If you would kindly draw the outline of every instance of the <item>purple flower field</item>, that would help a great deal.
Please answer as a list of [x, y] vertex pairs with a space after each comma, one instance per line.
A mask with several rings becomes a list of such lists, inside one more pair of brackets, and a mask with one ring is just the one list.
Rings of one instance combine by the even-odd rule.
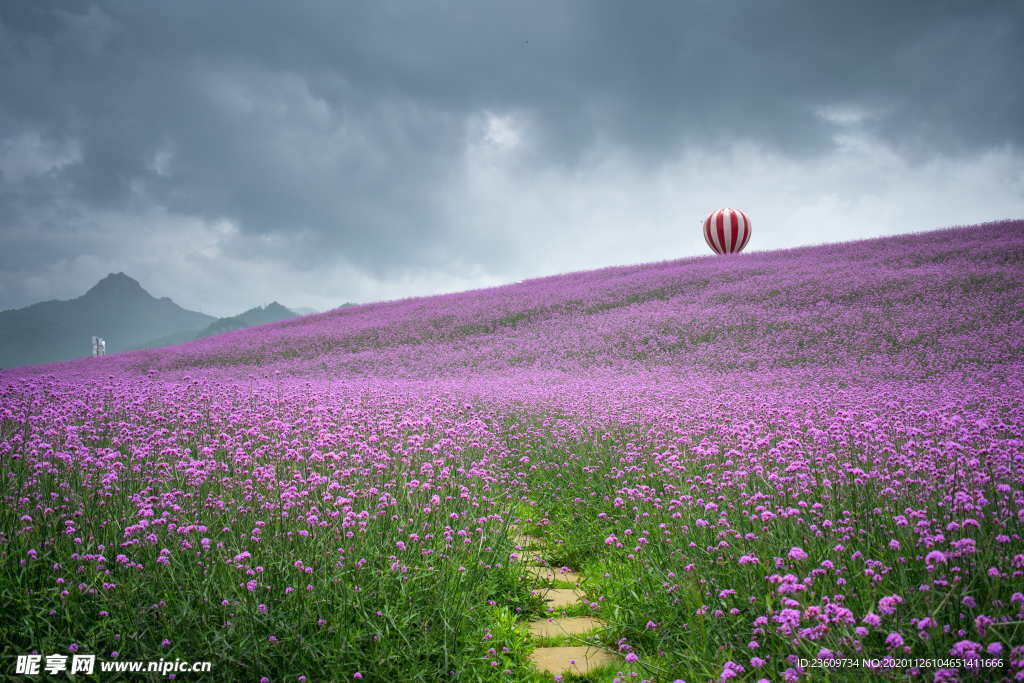
[[[1024, 221], [1010, 221], [860, 242], [723, 257], [696, 258], [557, 276], [492, 289], [352, 307], [162, 349], [0, 372], [0, 640], [5, 668], [20, 653], [93, 652], [103, 659], [210, 659], [217, 680], [545, 680], [529, 667], [522, 622], [541, 612], [514, 538], [525, 529], [552, 540], [554, 564], [583, 571], [587, 604], [578, 612], [609, 622], [599, 638], [623, 660], [591, 680], [1024, 680]], [[876, 660], [870, 669], [814, 669], [815, 661], [849, 658]]]

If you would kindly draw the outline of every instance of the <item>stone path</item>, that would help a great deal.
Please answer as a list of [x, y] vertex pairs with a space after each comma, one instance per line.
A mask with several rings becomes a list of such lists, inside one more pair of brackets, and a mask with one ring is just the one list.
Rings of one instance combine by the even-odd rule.
[[537, 588], [532, 591], [533, 594], [542, 596], [548, 604], [550, 608], [556, 609], [571, 606], [579, 603], [582, 593], [576, 589], [552, 588]]
[[530, 656], [531, 662], [541, 671], [553, 674], [563, 675], [567, 673], [584, 674], [605, 665], [616, 661], [615, 657], [603, 649], [583, 646], [573, 646], [571, 647], [553, 647], [537, 648]]
[[531, 565], [526, 567], [527, 572], [540, 582], [547, 583], [552, 583], [556, 580], [575, 584], [579, 584], [583, 579], [580, 575], [565, 568], [559, 569], [543, 566], [537, 566]]
[[[541, 639], [562, 639], [572, 637], [577, 641], [582, 641], [582, 637], [606, 626], [606, 622], [592, 617], [571, 617], [563, 615], [565, 609], [581, 603], [584, 593], [579, 587], [584, 578], [567, 567], [555, 568], [547, 566], [543, 558], [544, 539], [521, 535], [513, 538], [522, 550], [518, 551], [519, 559], [526, 564], [526, 570], [540, 585], [532, 592], [543, 596], [554, 616], [529, 622], [528, 627], [531, 637]], [[587, 645], [538, 647], [530, 654], [530, 660], [539, 671], [555, 675], [584, 674], [619, 660], [613, 653], [601, 648]], [[575, 584], [576, 588], [563, 588], [555, 584]]]
[[606, 625], [603, 621], [590, 617], [563, 617], [536, 621], [529, 623], [529, 631], [532, 636], [540, 638], [583, 634], [593, 631]]

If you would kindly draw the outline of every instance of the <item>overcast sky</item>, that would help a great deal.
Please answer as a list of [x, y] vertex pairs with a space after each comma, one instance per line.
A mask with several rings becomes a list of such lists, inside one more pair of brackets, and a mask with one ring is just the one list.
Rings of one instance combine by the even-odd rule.
[[7, 0], [0, 2], [0, 309], [79, 295], [110, 271], [125, 271], [155, 295], [219, 316], [271, 301], [326, 310], [337, 305], [484, 287], [547, 274], [709, 253], [697, 223], [719, 206], [741, 208], [751, 217], [750, 251], [847, 240], [1024, 216], [1024, 2], [862, 0], [633, 2], [628, 0], [409, 2], [176, 1], [66, 2]]

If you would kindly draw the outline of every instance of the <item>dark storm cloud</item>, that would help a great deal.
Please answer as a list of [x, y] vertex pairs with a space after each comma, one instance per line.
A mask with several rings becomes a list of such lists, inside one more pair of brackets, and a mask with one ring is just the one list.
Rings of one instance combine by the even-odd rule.
[[[7, 153], [0, 182], [0, 215], [6, 279], [0, 282], [0, 307], [29, 303], [17, 283], [24, 274], [87, 254], [99, 268], [118, 254], [89, 231], [113, 229], [103, 216], [161, 211], [207, 222], [228, 221], [238, 229], [220, 242], [220, 255], [241, 260], [271, 259], [283, 275], [339, 262], [374, 279], [474, 267], [510, 273], [537, 248], [477, 230], [477, 216], [452, 214], [451, 200], [463, 174], [468, 135], [480, 129], [487, 112], [511, 116], [523, 127], [524, 139], [507, 161], [522, 174], [571, 174], [593, 162], [594, 150], [612, 148], [637, 167], [656, 169], [689, 148], [716, 149], [746, 140], [792, 160], [818, 160], [834, 151], [837, 122], [821, 115], [822, 106], [860, 112], [863, 129], [919, 161], [1024, 142], [1022, 90], [1015, 84], [1024, 68], [1020, 2], [603, 2], [427, 3], [141, 2], [13, 2], [0, 4], [0, 144]], [[123, 227], [119, 242], [127, 255], [146, 227]]]

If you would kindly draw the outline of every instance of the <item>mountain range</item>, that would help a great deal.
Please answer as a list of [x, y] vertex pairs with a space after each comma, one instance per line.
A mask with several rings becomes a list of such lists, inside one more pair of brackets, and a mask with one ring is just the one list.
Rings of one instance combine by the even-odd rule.
[[155, 348], [180, 344], [197, 339], [223, 333], [297, 317], [299, 314], [275, 301], [265, 306], [256, 307], [235, 316], [219, 318], [200, 328], [176, 332], [172, 334], [150, 340], [134, 348]]
[[178, 344], [212, 335], [296, 317], [297, 313], [276, 302], [249, 310], [235, 316], [220, 318], [183, 308], [167, 297], [155, 298], [133, 278], [121, 272], [107, 275], [84, 294], [74, 299], [45, 301], [19, 309], [0, 311], [0, 367], [13, 367], [65, 360], [90, 355], [92, 335], [106, 339], [106, 353]]

